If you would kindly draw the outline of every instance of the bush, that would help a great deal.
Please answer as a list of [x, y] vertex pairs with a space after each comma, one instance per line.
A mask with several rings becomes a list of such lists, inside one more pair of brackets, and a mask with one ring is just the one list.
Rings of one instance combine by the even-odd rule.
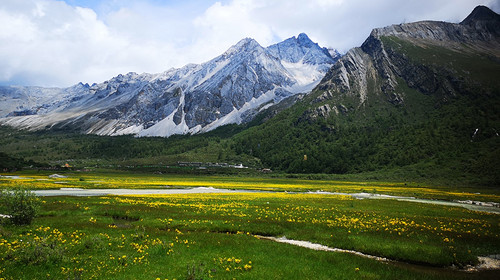
[[0, 203], [1, 201], [0, 211], [2, 214], [6, 214], [10, 216], [10, 220], [13, 224], [18, 225], [27, 225], [31, 224], [32, 220], [36, 217], [40, 206], [40, 201], [33, 192], [27, 190], [19, 189], [7, 191], [4, 190], [0, 192]]
[[21, 247], [15, 251], [10, 253], [13, 259], [21, 264], [33, 264], [37, 265], [40, 264], [57, 263], [63, 260], [64, 256], [64, 250], [62, 246], [57, 244], [53, 241], [50, 241], [45, 238], [41, 238], [40, 240], [32, 241], [27, 245]]

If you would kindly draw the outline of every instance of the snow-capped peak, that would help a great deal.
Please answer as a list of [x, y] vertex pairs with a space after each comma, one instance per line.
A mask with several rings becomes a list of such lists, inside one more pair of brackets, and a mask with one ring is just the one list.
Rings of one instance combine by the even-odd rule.
[[[0, 96], [5, 100], [17, 96], [16, 102], [8, 103], [13, 106], [0, 106], [0, 111], [4, 116], [9, 112], [12, 117], [0, 119], [0, 123], [18, 127], [37, 129], [53, 126], [71, 126], [84, 132], [105, 135], [117, 135], [130, 133], [140, 136], [169, 136], [175, 134], [196, 133], [210, 130], [229, 123], [238, 123], [251, 120], [262, 106], [272, 104], [296, 93], [309, 91], [318, 83], [335, 60], [330, 55], [328, 50], [311, 41], [306, 34], [302, 33], [265, 49], [254, 39], [246, 38], [238, 42], [221, 55], [207, 62], [200, 64], [190, 64], [177, 69], [173, 68], [158, 74], [138, 74], [133, 72], [118, 75], [105, 82], [91, 85], [81, 84], [65, 89], [28, 90], [29, 88], [0, 88]], [[50, 94], [50, 98], [39, 97]], [[30, 102], [23, 102], [24, 98]]]
[[315, 65], [324, 64], [333, 64], [335, 61], [326, 48], [322, 48], [316, 43], [312, 42], [306, 34], [302, 33], [297, 37], [292, 37], [281, 42], [270, 46], [267, 49], [272, 55], [281, 60], [292, 63], [297, 63], [301, 61], [306, 63]]
[[[313, 42], [305, 33], [300, 33], [296, 39], [297, 42], [300, 46], [310, 48], [314, 46], [318, 46], [318, 44]], [[294, 37], [293, 37], [294, 39], [296, 38]]]
[[236, 54], [249, 52], [260, 49], [264, 48], [255, 40], [251, 38], [245, 38], [239, 41], [239, 42], [228, 49], [223, 55], [227, 57]]

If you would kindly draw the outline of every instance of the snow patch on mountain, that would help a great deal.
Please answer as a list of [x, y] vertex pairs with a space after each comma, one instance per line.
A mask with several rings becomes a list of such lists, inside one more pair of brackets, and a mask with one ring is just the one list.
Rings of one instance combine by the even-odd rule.
[[185, 134], [190, 133], [196, 130], [190, 131], [190, 129], [187, 125], [183, 116], [179, 124], [174, 123], [174, 119], [175, 115], [179, 113], [184, 114], [183, 112], [178, 112], [183, 110], [185, 103], [185, 97], [183, 93], [180, 98], [180, 103], [177, 109], [174, 110], [170, 115], [149, 128], [142, 130], [135, 134], [138, 136], [159, 136], [168, 137], [175, 134]]
[[244, 104], [239, 110], [235, 108], [228, 114], [221, 118], [202, 128], [200, 132], [207, 132], [212, 130], [220, 126], [228, 124], [241, 124], [246, 118], [245, 114], [253, 110], [258, 110], [261, 105], [273, 100], [276, 98], [275, 89], [273, 89], [260, 96], [257, 98], [253, 98], [249, 101]]
[[122, 129], [119, 129], [112, 133], [111, 136], [130, 135], [135, 135], [143, 131], [143, 126], [141, 125], [133, 125]]
[[181, 123], [177, 125], [173, 120], [173, 118], [177, 110], [176, 110], [166, 118], [154, 125], [137, 133], [137, 136], [159, 136], [168, 137], [175, 134], [186, 134], [190, 132], [190, 128], [186, 124], [184, 119], [182, 119]]
[[[302, 61], [295, 63], [288, 62], [282, 59], [281, 63], [288, 71], [297, 82], [292, 88], [300, 89], [300, 91], [306, 90], [306, 92], [308, 88], [309, 92], [315, 86], [315, 82], [319, 81], [324, 76], [325, 72], [321, 71], [316, 65], [307, 64]], [[293, 91], [294, 94], [299, 92]]]
[[213, 77], [216, 73], [223, 69], [230, 61], [226, 59], [227, 60], [217, 61], [212, 69], [209, 69], [209, 72], [201, 78], [202, 79], [196, 82], [198, 83], [194, 86], [198, 86], [202, 84], [206, 81]]

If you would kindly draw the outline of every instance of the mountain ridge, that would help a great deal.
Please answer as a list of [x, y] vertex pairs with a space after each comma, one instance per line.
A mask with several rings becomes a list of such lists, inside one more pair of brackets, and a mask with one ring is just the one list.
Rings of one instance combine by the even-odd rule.
[[[307, 57], [307, 61], [288, 62], [250, 38], [243, 39], [216, 58], [201, 64], [190, 64], [178, 69], [171, 69], [159, 74], [141, 74], [131, 73], [119, 75], [99, 84], [80, 86], [81, 90], [71, 98], [33, 105], [5, 114], [12, 106], [3, 105], [0, 109], [5, 118], [0, 119], [0, 123], [17, 127], [37, 130], [51, 128], [79, 130], [85, 133], [109, 135], [134, 134], [140, 136], [169, 136], [175, 134], [189, 134], [208, 131], [221, 125], [250, 121], [265, 104], [271, 105], [291, 95], [311, 90], [335, 61], [327, 50], [312, 42], [305, 34], [300, 34], [300, 45], [289, 46], [288, 52], [293, 51], [296, 58]], [[3, 94], [6, 101], [8, 90], [3, 89]], [[37, 107], [46, 107], [46, 110], [38, 110]], [[288, 54], [285, 47], [283, 55]]]
[[[471, 178], [496, 185], [500, 182], [498, 169], [500, 154], [500, 138], [497, 131], [500, 126], [500, 83], [497, 78], [500, 73], [500, 36], [475, 20], [476, 16], [472, 16], [462, 24], [428, 21], [396, 25], [374, 29], [362, 45], [350, 50], [334, 64], [314, 90], [292, 106], [256, 127], [235, 135], [235, 148], [237, 153], [251, 155], [261, 160], [263, 165], [290, 173], [347, 173], [370, 172], [376, 170], [408, 170], [419, 176], [453, 176], [457, 178]], [[499, 24], [489, 21], [488, 26]]]

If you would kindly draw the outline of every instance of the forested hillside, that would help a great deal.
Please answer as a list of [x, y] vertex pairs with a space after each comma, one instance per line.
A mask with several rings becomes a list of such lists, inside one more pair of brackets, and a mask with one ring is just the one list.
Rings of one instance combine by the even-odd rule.
[[[315, 90], [304, 99], [267, 122], [243, 132], [235, 137], [237, 153], [245, 153], [260, 158], [263, 164], [294, 173], [353, 173], [404, 167], [423, 177], [448, 175], [457, 178], [471, 176], [484, 183], [497, 185], [499, 181], [498, 168], [500, 164], [500, 138], [497, 131], [500, 126], [500, 83], [498, 79], [500, 74], [499, 41], [497, 31], [488, 30], [487, 26], [498, 26], [498, 15], [488, 9], [487, 13], [494, 13], [493, 20], [470, 19], [471, 25], [425, 22], [374, 30], [362, 47], [351, 50], [334, 66]], [[417, 37], [426, 32], [423, 26], [433, 28], [442, 38]], [[459, 31], [464, 34], [454, 38]]]

